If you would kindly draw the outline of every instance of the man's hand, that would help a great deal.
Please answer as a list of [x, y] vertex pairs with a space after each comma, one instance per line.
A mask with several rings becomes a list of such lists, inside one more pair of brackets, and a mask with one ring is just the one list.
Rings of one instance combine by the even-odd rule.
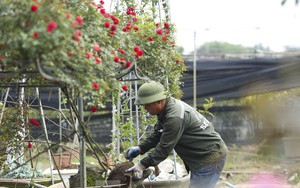
[[132, 178], [134, 179], [132, 180], [139, 180], [143, 178], [143, 172], [145, 169], [145, 167], [141, 164], [139, 163], [130, 168], [126, 170], [125, 169], [125, 173], [132, 172], [133, 174]]
[[124, 153], [126, 159], [128, 159], [130, 161], [134, 160], [132, 159], [136, 157], [140, 154], [141, 151], [139, 146], [134, 146], [132, 147], [131, 147], [125, 151], [125, 155]]

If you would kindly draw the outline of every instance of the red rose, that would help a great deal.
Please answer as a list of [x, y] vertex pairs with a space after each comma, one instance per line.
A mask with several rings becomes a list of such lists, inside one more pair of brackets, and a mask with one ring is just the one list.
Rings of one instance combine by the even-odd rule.
[[68, 13], [66, 13], [66, 17], [69, 18], [70, 18], [70, 14]]
[[128, 61], [128, 63], [127, 61], [125, 65], [128, 69], [131, 65], [131, 62]]
[[85, 53], [85, 57], [89, 59], [91, 57], [90, 53], [86, 52], [88, 53]]
[[129, 24], [127, 25], [126, 26], [126, 30], [131, 30], [131, 26], [133, 25]]
[[38, 6], [36, 5], [31, 5], [31, 10], [32, 12], [36, 12], [38, 10]]
[[134, 26], [134, 30], [137, 31], [139, 31], [139, 28], [136, 26]]
[[91, 83], [93, 84], [93, 88], [96, 90], [100, 89], [99, 88], [99, 84], [96, 82]]
[[31, 149], [32, 147], [32, 143], [30, 142], [28, 142], [28, 148]]
[[149, 37], [148, 39], [150, 42], [153, 41], [153, 37]]
[[138, 46], [134, 46], [134, 49], [132, 49], [136, 52], [140, 51], [139, 50], [139, 47]]
[[119, 58], [118, 57], [114, 57], [114, 62], [117, 62], [115, 63], [119, 62]]
[[103, 7], [101, 10], [100, 8], [100, 12], [102, 15], [106, 14], [105, 9]]
[[167, 41], [167, 37], [166, 36], [162, 36], [162, 40], [165, 41]]
[[97, 111], [97, 108], [96, 107], [92, 107], [91, 109], [91, 113], [92, 111], [93, 113]]
[[34, 118], [30, 118], [29, 121], [30, 123], [34, 124], [35, 123], [35, 119]]
[[122, 49], [118, 50], [121, 52], [119, 53], [125, 54], [125, 51]]
[[110, 27], [110, 23], [108, 21], [104, 23], [104, 25], [107, 29], [108, 28]]
[[100, 46], [98, 44], [94, 44], [94, 46], [93, 47], [96, 52], [100, 52], [101, 50], [100, 51]]
[[78, 24], [82, 25], [83, 23], [83, 18], [80, 16], [76, 16], [76, 18], [75, 19]]
[[115, 31], [117, 28], [117, 26], [116, 25], [112, 25], [111, 27], [111, 31]]
[[106, 12], [105, 9], [100, 9], [100, 13], [103, 15], [107, 13]]
[[110, 15], [110, 17], [113, 21], [117, 19], [116, 18], [114, 15]]
[[170, 26], [169, 23], [165, 22], [164, 25], [164, 26], [167, 30]]
[[119, 19], [118, 19], [114, 17], [113, 21], [115, 25], [116, 24], [119, 24]]
[[40, 123], [36, 121], [35, 122], [34, 124], [37, 126], [40, 126]]
[[33, 36], [34, 38], [38, 38], [39, 37], [39, 33], [38, 32], [34, 32]]
[[163, 32], [163, 30], [161, 29], [157, 29], [156, 32], [157, 34], [161, 35]]
[[53, 21], [50, 21], [47, 26], [47, 31], [49, 32], [53, 32], [54, 29], [57, 28], [57, 23]]
[[32, 117], [29, 121], [30, 123], [36, 125], [36, 126], [40, 126], [39, 122], [38, 122], [33, 118]]
[[136, 53], [137, 56], [142, 56], [143, 55], [143, 51], [142, 50], [138, 50]]
[[125, 85], [121, 87], [123, 88], [122, 89], [125, 91], [129, 90], [127, 89], [129, 88]]
[[97, 64], [100, 64], [101, 62], [102, 61], [98, 58], [96, 57], [94, 58]]

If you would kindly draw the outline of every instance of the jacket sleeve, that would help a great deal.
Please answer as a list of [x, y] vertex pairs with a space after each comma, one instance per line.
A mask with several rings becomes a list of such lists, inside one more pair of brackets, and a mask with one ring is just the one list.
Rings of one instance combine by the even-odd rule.
[[161, 128], [157, 125], [159, 124], [157, 122], [154, 127], [154, 131], [151, 135], [147, 137], [145, 141], [140, 144], [139, 146], [141, 150], [141, 154], [145, 154], [147, 152], [151, 149], [155, 147], [159, 141], [162, 134]]
[[159, 141], [155, 147], [155, 149], [147, 156], [141, 160], [141, 164], [145, 166], [147, 168], [150, 166], [155, 166], [167, 158], [172, 151], [173, 150], [184, 131], [184, 127], [182, 125], [183, 120], [181, 118], [177, 117], [172, 117], [167, 119], [164, 123], [164, 129], [161, 136]]

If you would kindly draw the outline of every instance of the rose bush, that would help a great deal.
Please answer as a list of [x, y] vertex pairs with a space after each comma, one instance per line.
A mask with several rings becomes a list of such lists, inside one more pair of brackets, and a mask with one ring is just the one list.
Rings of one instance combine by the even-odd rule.
[[[122, 76], [131, 71], [135, 71], [138, 75], [162, 82], [167, 83], [172, 94], [178, 98], [181, 94], [180, 89], [182, 73], [185, 69], [181, 56], [176, 50], [175, 40], [173, 36], [176, 27], [164, 18], [161, 22], [157, 17], [156, 6], [159, 1], [142, 1], [137, 6], [134, 0], [120, 0], [118, 6], [111, 10], [106, 10], [104, 1], [95, 2], [90, 0], [2, 0], [0, 7], [0, 86], [16, 85], [23, 79], [23, 84], [35, 86], [56, 84], [69, 92], [70, 101], [75, 101], [79, 94], [89, 103], [92, 112], [96, 112], [98, 107], [103, 107], [114, 96], [118, 96], [120, 92], [129, 92], [128, 85], [122, 81]], [[10, 126], [10, 121], [1, 121], [1, 127]], [[23, 122], [19, 127], [24, 127], [27, 122]], [[31, 143], [26, 147], [32, 147]]]
[[[3, 0], [1, 4], [0, 33], [0, 55], [2, 71], [11, 71], [15, 73], [2, 76], [2, 84], [16, 82], [22, 77], [31, 78], [26, 81], [30, 84], [42, 84], [52, 81], [78, 89], [85, 96], [89, 96], [97, 104], [102, 104], [108, 100], [111, 92], [122, 89], [116, 73], [121, 70], [131, 69], [135, 63], [142, 74], [156, 80], [163, 80], [169, 77], [172, 85], [179, 87], [181, 74], [185, 69], [180, 56], [175, 49], [174, 39], [171, 34], [175, 32], [173, 25], [167, 22], [155, 23], [154, 17], [150, 17], [148, 13], [143, 10], [135, 11], [133, 1], [122, 1], [120, 6], [110, 13], [105, 9], [103, 0], [98, 3], [89, 0], [75, 1], [65, 1], [57, 0], [51, 1], [25, 0], [27, 1], [17, 0], [12, 1]], [[93, 83], [97, 83], [99, 87], [95, 88]], [[39, 74], [31, 74], [35, 71]], [[141, 8], [147, 6], [142, 4]]]

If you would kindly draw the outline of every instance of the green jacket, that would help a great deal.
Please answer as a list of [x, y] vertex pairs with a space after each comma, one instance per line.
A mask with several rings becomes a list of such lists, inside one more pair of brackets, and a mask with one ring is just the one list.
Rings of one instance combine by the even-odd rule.
[[158, 165], [161, 162], [167, 158], [172, 151], [174, 149], [186, 165], [187, 170], [195, 171], [214, 162], [227, 154], [227, 148], [220, 136], [214, 129], [213, 125], [203, 116], [192, 107], [182, 101], [172, 98], [168, 98], [165, 106], [162, 112], [157, 116], [158, 120], [154, 127], [154, 132], [143, 142], [139, 146], [141, 149], [141, 154], [144, 154], [154, 147], [154, 150], [147, 156], [141, 160], [141, 164], [146, 167]]

